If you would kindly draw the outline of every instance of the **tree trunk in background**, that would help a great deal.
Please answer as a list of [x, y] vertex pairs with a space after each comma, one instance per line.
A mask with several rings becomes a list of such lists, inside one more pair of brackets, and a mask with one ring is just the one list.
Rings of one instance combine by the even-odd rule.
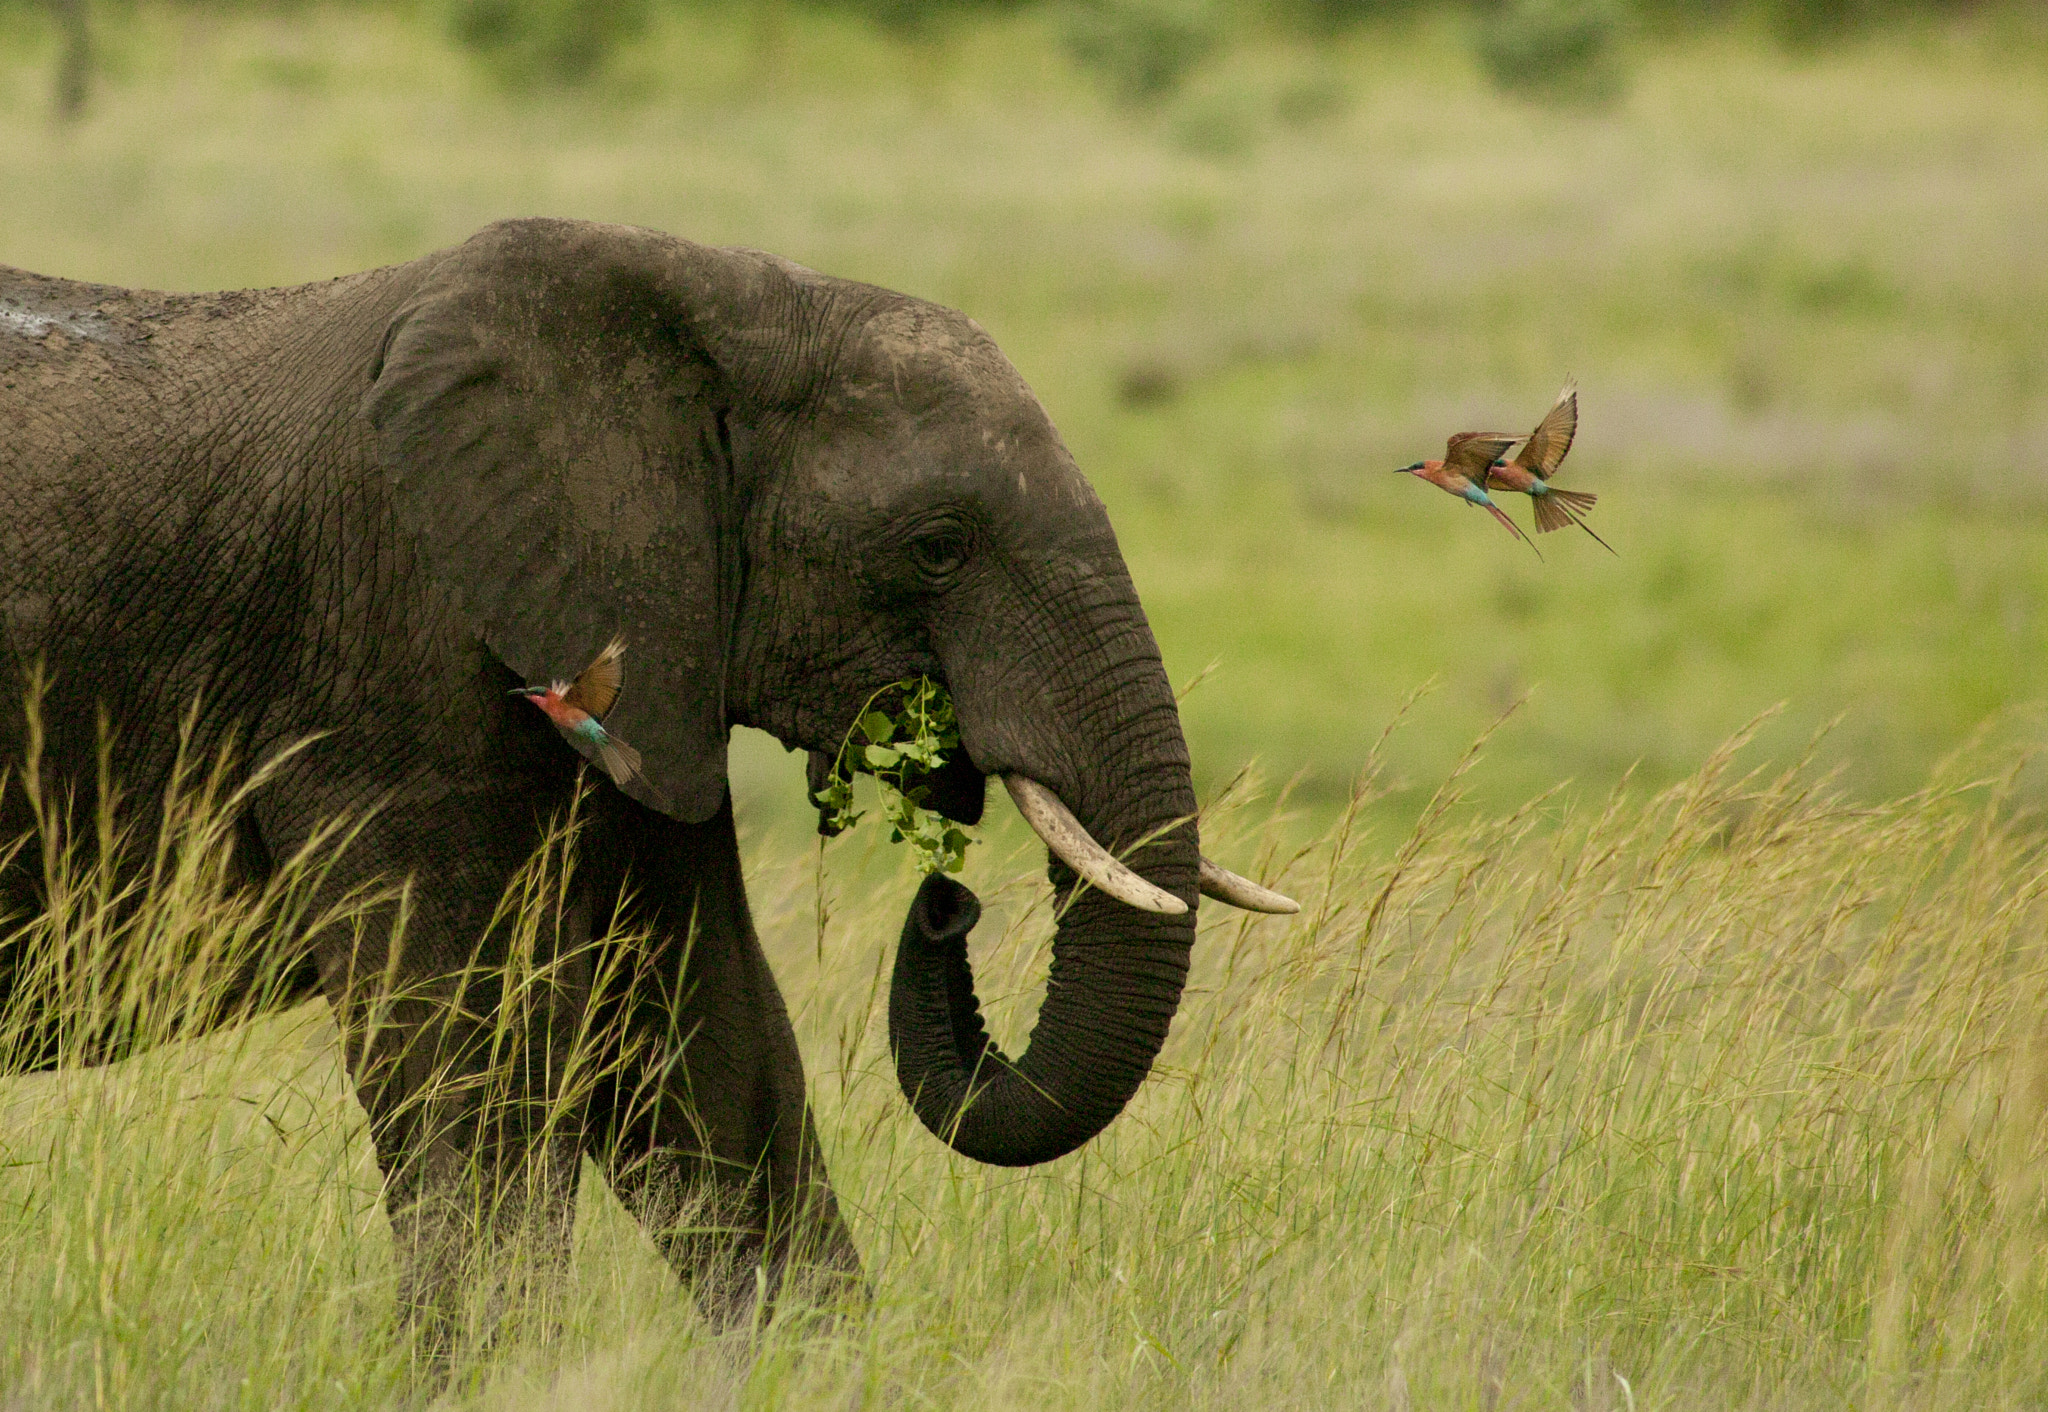
[[52, 13], [58, 27], [61, 47], [54, 94], [55, 115], [61, 123], [76, 122], [83, 114], [88, 94], [91, 67], [91, 47], [86, 0], [49, 0]]

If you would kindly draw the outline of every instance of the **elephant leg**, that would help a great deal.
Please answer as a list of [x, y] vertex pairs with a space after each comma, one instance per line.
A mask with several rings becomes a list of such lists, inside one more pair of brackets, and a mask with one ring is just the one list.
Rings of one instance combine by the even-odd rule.
[[566, 1271], [574, 1213], [578, 1150], [574, 1135], [533, 1110], [547, 1107], [544, 1095], [499, 1089], [498, 1076], [479, 1073], [478, 1055], [493, 1046], [483, 1024], [446, 1022], [450, 1012], [472, 1004], [453, 983], [414, 988], [415, 998], [392, 1005], [378, 1022], [366, 1051], [351, 1050], [359, 1096], [371, 1118], [373, 1144], [383, 1176], [399, 1274], [398, 1301], [401, 1321], [417, 1328], [435, 1354], [444, 1355], [471, 1334], [487, 1341], [509, 1310], [549, 1291]]
[[773, 1302], [792, 1280], [822, 1299], [859, 1284], [860, 1260], [838, 1211], [818, 1146], [793, 1028], [747, 910], [729, 797], [719, 813], [701, 825], [679, 824], [618, 798], [588, 857], [596, 896], [625, 898], [612, 929], [626, 936], [631, 962], [598, 952], [597, 1004], [615, 1053], [589, 1104], [586, 1139], [591, 1156], [714, 1321], [727, 1326], [751, 1318], [759, 1294]]
[[448, 866], [415, 874], [402, 944], [394, 949], [366, 941], [346, 958], [322, 959], [323, 984], [341, 1026], [350, 1073], [368, 1115], [396, 1249], [400, 1319], [414, 1327], [437, 1362], [469, 1340], [488, 1341], [512, 1309], [533, 1313], [567, 1270], [579, 1170], [581, 1097], [564, 1082], [580, 1071], [572, 1047], [589, 1002], [588, 905], [580, 903], [523, 930], [492, 918], [510, 868], [491, 867], [493, 853], [518, 854], [505, 838], [478, 840], [449, 823], [440, 833]]

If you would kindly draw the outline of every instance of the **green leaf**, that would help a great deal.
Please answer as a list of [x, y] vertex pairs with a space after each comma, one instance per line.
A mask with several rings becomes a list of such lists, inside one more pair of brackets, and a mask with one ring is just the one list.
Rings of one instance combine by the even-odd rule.
[[[836, 760], [832, 782], [816, 796], [841, 830], [863, 816], [852, 808], [853, 795], [848, 760], [858, 735], [866, 740], [855, 759], [876, 781], [880, 815], [889, 823], [891, 841], [911, 844], [919, 872], [960, 871], [971, 836], [926, 807], [927, 785], [905, 788], [914, 770], [925, 773], [942, 767], [947, 753], [960, 745], [954, 705], [943, 687], [926, 677], [892, 683], [875, 694], [848, 732]], [[876, 702], [897, 702], [894, 711]]]

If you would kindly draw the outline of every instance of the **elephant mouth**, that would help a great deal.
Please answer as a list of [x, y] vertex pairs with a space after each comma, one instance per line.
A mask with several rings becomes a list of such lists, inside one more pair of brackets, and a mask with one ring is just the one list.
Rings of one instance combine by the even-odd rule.
[[986, 795], [986, 776], [973, 763], [963, 748], [943, 761], [939, 768], [919, 777], [926, 791], [925, 800], [928, 807], [952, 821], [972, 826], [980, 822], [984, 811]]

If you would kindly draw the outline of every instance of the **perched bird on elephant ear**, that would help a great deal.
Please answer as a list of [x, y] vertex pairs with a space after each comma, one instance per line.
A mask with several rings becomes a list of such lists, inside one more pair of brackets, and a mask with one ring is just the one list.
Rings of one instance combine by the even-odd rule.
[[650, 808], [666, 809], [666, 799], [645, 776], [639, 751], [605, 730], [602, 723], [615, 704], [623, 688], [624, 641], [615, 637], [571, 683], [557, 680], [545, 687], [523, 687], [513, 691], [538, 707], [563, 736], [587, 761], [597, 764], [624, 793]]

